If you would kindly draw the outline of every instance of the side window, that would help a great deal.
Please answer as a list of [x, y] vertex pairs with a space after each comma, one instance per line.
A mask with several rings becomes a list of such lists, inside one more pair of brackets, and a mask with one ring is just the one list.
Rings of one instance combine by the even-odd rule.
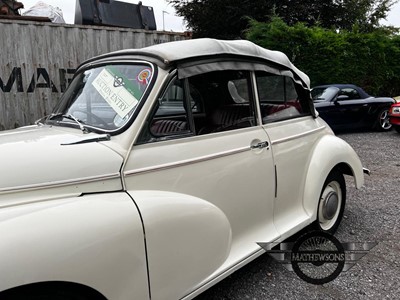
[[[339, 95], [339, 100], [344, 100], [359, 99], [361, 98], [359, 94], [356, 89], [350, 88], [344, 88], [340, 90]], [[343, 97], [340, 97], [341, 96]]]
[[185, 95], [184, 84], [184, 80], [174, 79], [168, 86], [166, 90], [158, 100], [152, 114], [150, 116], [143, 129], [139, 138], [138, 143], [143, 143], [169, 139], [192, 135], [190, 127], [189, 117]]
[[256, 123], [256, 116], [253, 101], [254, 98], [251, 93], [250, 72], [244, 71], [215, 71], [191, 77], [189, 81], [191, 89], [195, 89], [201, 99], [203, 99], [204, 113], [198, 114], [193, 110], [193, 116], [196, 129], [196, 134], [200, 135], [233, 130], [254, 126]]
[[285, 76], [272, 74], [264, 72], [256, 72], [257, 90], [260, 102], [260, 107], [263, 123], [263, 124], [279, 120], [291, 118], [308, 114], [309, 110], [307, 103], [308, 99], [302, 100], [296, 89], [296, 85], [292, 79], [292, 78]]
[[169, 85], [166, 91], [159, 100], [158, 107], [155, 113], [155, 117], [180, 115], [181, 117], [186, 118], [185, 103], [184, 88], [184, 84], [182, 80], [178, 80], [176, 79]]
[[[176, 79], [172, 81], [158, 101], [152, 113], [146, 123], [138, 139], [138, 143], [145, 143], [191, 136], [195, 134], [201, 135], [240, 129], [256, 125], [256, 115], [255, 111], [254, 98], [251, 92], [251, 87], [250, 72], [246, 71], [215, 71], [191, 77], [187, 79]], [[189, 99], [185, 99], [188, 94]], [[186, 87], [189, 91], [185, 92]]]

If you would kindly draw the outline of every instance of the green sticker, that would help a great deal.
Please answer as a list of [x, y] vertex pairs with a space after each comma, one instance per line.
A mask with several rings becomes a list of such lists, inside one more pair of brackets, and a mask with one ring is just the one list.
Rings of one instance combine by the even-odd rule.
[[137, 104], [143, 93], [121, 74], [110, 68], [104, 68], [99, 74], [92, 83], [94, 87], [104, 99], [114, 110], [121, 118], [124, 118]]

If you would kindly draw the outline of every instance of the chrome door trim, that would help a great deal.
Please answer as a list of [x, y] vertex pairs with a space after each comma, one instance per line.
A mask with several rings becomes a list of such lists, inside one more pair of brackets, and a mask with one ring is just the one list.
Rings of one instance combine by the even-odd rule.
[[247, 147], [243, 147], [235, 149], [214, 154], [202, 156], [190, 159], [183, 160], [181, 161], [163, 164], [147, 167], [131, 170], [126, 171], [122, 174], [125, 176], [130, 176], [139, 174], [152, 172], [169, 169], [177, 167], [184, 166], [196, 163], [198, 163], [224, 157], [241, 153], [251, 150], [250, 146], [245, 146]]
[[309, 135], [313, 134], [317, 132], [325, 130], [326, 126], [324, 124], [324, 126], [304, 132], [298, 134], [283, 138], [275, 140], [271, 140], [271, 145], [275, 145], [279, 144], [296, 139]]

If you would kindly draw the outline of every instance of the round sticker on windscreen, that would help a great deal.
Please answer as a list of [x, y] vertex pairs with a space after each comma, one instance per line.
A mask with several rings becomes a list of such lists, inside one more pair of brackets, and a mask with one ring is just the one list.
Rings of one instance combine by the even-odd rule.
[[149, 69], [144, 69], [138, 74], [137, 79], [140, 83], [145, 84], [147, 85], [149, 82], [151, 78], [151, 70]]

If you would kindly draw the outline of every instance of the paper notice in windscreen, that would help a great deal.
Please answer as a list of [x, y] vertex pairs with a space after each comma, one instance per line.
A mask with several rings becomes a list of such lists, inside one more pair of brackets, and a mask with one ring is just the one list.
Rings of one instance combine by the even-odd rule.
[[129, 90], [125, 85], [127, 83], [123, 77], [115, 75], [106, 69], [103, 69], [100, 73], [94, 80], [92, 84], [95, 88], [105, 100], [115, 111], [121, 118], [124, 118], [138, 102], [135, 96]]

